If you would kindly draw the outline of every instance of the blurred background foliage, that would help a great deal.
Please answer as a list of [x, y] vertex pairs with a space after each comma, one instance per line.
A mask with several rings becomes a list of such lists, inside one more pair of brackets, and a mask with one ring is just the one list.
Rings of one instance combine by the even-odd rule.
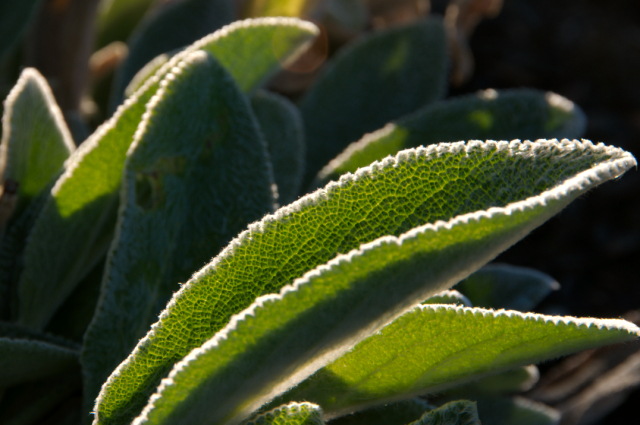
[[[346, 44], [367, 33], [430, 16], [442, 16], [447, 31], [451, 64], [449, 95], [460, 95], [488, 88], [496, 89], [526, 87], [555, 91], [580, 105], [588, 117], [586, 139], [614, 144], [640, 157], [640, 3], [631, 0], [336, 0], [37, 0], [5, 2], [0, 7], [0, 97], [4, 99], [25, 66], [34, 66], [47, 78], [77, 145], [111, 114], [120, 99], [112, 86], [124, 88], [132, 77], [149, 59], [177, 49], [237, 19], [259, 16], [297, 16], [316, 22], [323, 32], [309, 51], [271, 80], [267, 88], [297, 101], [321, 71], [323, 64]], [[576, 202], [529, 237], [499, 257], [499, 261], [538, 269], [556, 278], [562, 287], [540, 305], [538, 312], [579, 316], [624, 317], [639, 324], [640, 278], [640, 173], [631, 173], [621, 181]], [[640, 344], [633, 344], [583, 353], [542, 367], [542, 380], [526, 396], [552, 405], [565, 413], [562, 424], [621, 423], [633, 416], [640, 399]]]

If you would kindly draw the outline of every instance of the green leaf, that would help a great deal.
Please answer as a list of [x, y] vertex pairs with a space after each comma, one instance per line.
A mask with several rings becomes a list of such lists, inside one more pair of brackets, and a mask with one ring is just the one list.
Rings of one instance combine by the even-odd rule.
[[44, 378], [79, 368], [77, 351], [42, 341], [19, 339], [0, 337], [0, 387], [4, 388], [12, 385]]
[[560, 285], [555, 279], [539, 271], [529, 268], [512, 266], [504, 264], [491, 264], [484, 267], [466, 279], [456, 285], [456, 289], [465, 294], [475, 306], [498, 309], [502, 308], [523, 311], [529, 311], [537, 305], [552, 291], [559, 289]]
[[[533, 365], [529, 365], [513, 369], [500, 373], [482, 378], [463, 387], [459, 390], [465, 395], [471, 392], [477, 394], [500, 394], [522, 392], [530, 389], [539, 381], [539, 371], [537, 367]], [[454, 388], [453, 392], [458, 391]], [[466, 397], [457, 397], [460, 398], [468, 398]]]
[[85, 376], [84, 397], [89, 403], [96, 398], [102, 384], [121, 361], [125, 359], [143, 336], [180, 285], [221, 250], [241, 230], [273, 209], [272, 176], [266, 147], [245, 95], [241, 92], [230, 75], [207, 53], [199, 51], [192, 53], [173, 69], [150, 102], [129, 152], [124, 171], [122, 197], [116, 236], [109, 253], [96, 314], [85, 336], [81, 360]]
[[157, 7], [144, 17], [127, 41], [129, 52], [124, 62], [117, 71], [113, 81], [110, 105], [113, 111], [123, 101], [125, 89], [136, 73], [140, 70], [151, 60], [164, 53], [186, 46], [232, 22], [234, 15], [234, 6], [232, 0], [180, 0], [171, 2], [167, 2]]
[[305, 126], [308, 147], [306, 158], [305, 185], [309, 184], [317, 172], [351, 143], [360, 139], [363, 134], [378, 129], [390, 121], [412, 112], [418, 108], [442, 97], [445, 91], [448, 65], [444, 30], [440, 20], [432, 19], [378, 32], [363, 38], [339, 52], [301, 102], [300, 108]]
[[534, 402], [530, 400], [518, 397], [511, 398], [497, 397], [479, 397], [473, 399], [477, 401], [477, 408], [479, 417], [483, 425], [558, 425], [560, 422], [560, 412], [543, 404]]
[[14, 215], [21, 215], [31, 199], [38, 195], [62, 169], [65, 161], [76, 148], [61, 112], [45, 79], [33, 68], [26, 68], [6, 99], [3, 120], [3, 135], [0, 150], [0, 167], [4, 186], [7, 191], [13, 186], [17, 188], [16, 192], [18, 197]]
[[280, 205], [286, 205], [295, 200], [299, 192], [304, 166], [304, 157], [305, 145], [303, 125], [300, 114], [296, 107], [284, 97], [264, 91], [258, 91], [250, 102], [268, 146], [275, 179], [277, 185]]
[[475, 402], [464, 400], [453, 401], [424, 414], [420, 419], [409, 425], [481, 425], [478, 415], [478, 410]]
[[554, 93], [546, 93], [529, 89], [519, 89], [499, 91], [490, 89], [473, 95], [463, 96], [431, 104], [413, 114], [402, 118], [373, 133], [365, 135], [358, 142], [354, 143], [322, 169], [318, 175], [316, 185], [323, 185], [329, 180], [336, 180], [341, 175], [347, 172], [354, 172], [359, 168], [404, 149], [442, 142], [454, 142], [460, 140], [498, 140], [556, 138], [577, 138], [583, 134], [586, 124], [584, 113], [570, 101]]
[[455, 290], [446, 290], [427, 299], [423, 304], [459, 304], [468, 307], [472, 307], [472, 304], [469, 299], [459, 292]]
[[[266, 18], [239, 22], [226, 27], [192, 45], [183, 53], [176, 55], [149, 80], [104, 124], [73, 155], [65, 172], [57, 182], [34, 226], [25, 250], [24, 269], [20, 284], [20, 322], [35, 328], [42, 328], [77, 284], [103, 257], [111, 241], [117, 216], [118, 194], [125, 157], [149, 99], [154, 95], [164, 75], [191, 51], [204, 50], [215, 56], [236, 80], [243, 91], [250, 91], [280, 67], [281, 63], [297, 56], [317, 33], [317, 28], [312, 24], [295, 19]], [[47, 289], [42, 288], [43, 281], [47, 283]]]
[[322, 418], [322, 410], [319, 406], [309, 403], [294, 403], [278, 407], [268, 412], [259, 415], [249, 421], [245, 422], [245, 425], [324, 425]]
[[158, 70], [170, 60], [173, 55], [171, 54], [164, 53], [157, 56], [146, 64], [143, 68], [138, 71], [124, 90], [125, 97], [131, 97], [140, 89], [149, 78], [153, 77]]
[[331, 421], [330, 425], [361, 425], [365, 424], [370, 425], [406, 425], [419, 420], [426, 411], [433, 409], [433, 406], [420, 399], [413, 399], [400, 402], [384, 405], [342, 416]]
[[275, 16], [302, 17], [304, 12], [309, 10], [311, 6], [315, 4], [317, 0], [250, 0], [243, 6], [243, 16], [250, 17]]
[[3, 0], [0, 4], [0, 60], [17, 42], [22, 36], [31, 20], [32, 17], [38, 9], [41, 1], [37, 0]]
[[402, 316], [375, 335], [364, 340], [346, 355], [320, 370], [297, 388], [293, 389], [281, 399], [303, 399], [319, 404], [329, 417], [370, 405], [384, 403], [394, 399], [438, 392], [469, 381], [490, 373], [550, 359], [585, 349], [635, 339], [640, 333], [636, 325], [620, 320], [602, 320], [528, 314], [444, 305], [421, 305]]
[[[407, 151], [348, 176], [249, 226], [243, 233], [177, 292], [158, 322], [106, 382], [96, 404], [97, 423], [115, 423], [129, 420], [122, 414], [145, 398], [166, 370], [223, 326], [228, 326], [179, 363], [140, 419], [162, 424], [167, 417], [194, 418], [204, 413], [214, 423], [236, 423], [281, 391], [291, 387], [417, 303], [453, 285], [518, 240], [595, 184], [615, 177], [636, 164], [632, 156], [624, 151], [587, 142], [541, 142], [533, 143], [480, 142], [447, 144]], [[282, 290], [281, 294], [262, 297], [228, 324], [230, 316], [251, 303], [254, 296], [275, 291], [341, 252], [347, 252], [360, 246], [360, 250], [338, 257]], [[386, 234], [401, 235], [385, 237], [365, 245], [360, 244]], [[431, 223], [401, 234], [424, 222]], [[199, 403], [208, 400], [205, 408]]]

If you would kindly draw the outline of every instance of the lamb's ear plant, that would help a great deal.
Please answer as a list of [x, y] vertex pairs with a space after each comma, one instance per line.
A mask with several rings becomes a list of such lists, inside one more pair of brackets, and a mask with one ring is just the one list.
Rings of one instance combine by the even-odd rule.
[[[640, 329], [624, 320], [560, 317], [527, 312], [559, 284], [536, 271], [501, 265], [483, 266], [592, 187], [618, 177], [637, 164], [632, 155], [618, 148], [558, 137], [580, 137], [585, 117], [575, 105], [557, 95], [528, 90], [495, 92], [442, 101], [447, 67], [442, 23], [432, 20], [366, 37], [337, 56], [298, 106], [277, 95], [259, 90], [281, 66], [296, 58], [319, 32], [313, 24], [292, 18], [258, 18], [231, 24], [177, 52], [168, 52], [138, 73], [123, 104], [66, 162], [51, 164], [52, 174], [24, 210], [12, 218], [0, 246], [0, 306], [9, 306], [0, 329], [0, 420], [34, 424], [58, 404], [67, 423], [122, 424], [322, 424], [326, 421], [402, 425], [504, 423], [509, 415], [527, 425], [530, 418], [558, 421], [551, 410], [509, 396], [535, 383], [537, 369], [529, 365], [585, 349], [637, 339]], [[28, 137], [27, 129], [7, 119], [4, 131], [30, 140], [22, 149], [35, 152], [50, 139]], [[16, 116], [18, 108], [7, 102], [6, 117]], [[53, 98], [44, 98], [49, 111], [56, 109]], [[28, 415], [16, 406], [38, 406]], [[315, 179], [316, 191], [300, 191]], [[72, 322], [85, 334], [60, 325]], [[359, 105], [380, 113], [365, 115]], [[27, 167], [25, 182], [37, 171]]]

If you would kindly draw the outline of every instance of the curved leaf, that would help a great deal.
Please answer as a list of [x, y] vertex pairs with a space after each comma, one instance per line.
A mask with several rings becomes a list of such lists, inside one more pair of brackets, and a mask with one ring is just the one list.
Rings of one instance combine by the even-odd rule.
[[478, 415], [478, 410], [475, 402], [464, 400], [460, 400], [450, 402], [426, 413], [418, 420], [409, 425], [481, 425]]
[[350, 45], [338, 54], [301, 101], [300, 108], [305, 126], [307, 143], [306, 168], [304, 186], [308, 185], [317, 172], [351, 143], [360, 139], [364, 133], [376, 130], [390, 121], [405, 115], [443, 96], [446, 88], [447, 60], [445, 35], [441, 21], [433, 19], [378, 32]]
[[459, 292], [455, 290], [446, 290], [433, 296], [428, 298], [423, 304], [459, 304], [463, 305], [467, 307], [472, 307], [472, 304], [469, 299]]
[[65, 347], [59, 346], [42, 341], [15, 339], [0, 337], [0, 388], [5, 388], [9, 386], [52, 376], [64, 372], [79, 368], [78, 361], [78, 352]]
[[74, 143], [60, 110], [46, 81], [35, 68], [25, 68], [6, 99], [2, 125], [3, 135], [0, 147], [0, 166], [5, 192], [14, 187], [18, 198], [14, 215], [21, 215], [31, 199], [38, 195], [62, 169], [65, 161], [75, 149]]
[[[161, 67], [151, 79], [119, 108], [112, 118], [100, 127], [74, 154], [65, 172], [56, 183], [34, 226], [25, 250], [24, 269], [20, 283], [21, 311], [29, 312], [20, 317], [21, 323], [40, 329], [46, 324], [57, 308], [79, 282], [103, 257], [112, 239], [117, 213], [119, 188], [126, 154], [145, 109], [145, 105], [155, 93], [163, 76], [185, 56], [194, 51], [204, 50], [213, 55], [233, 76], [244, 91], [252, 90], [279, 67], [282, 62], [297, 56], [317, 33], [317, 28], [312, 24], [296, 19], [263, 18], [234, 23], [199, 41]], [[48, 290], [31, 290], [39, 287], [40, 282], [48, 282]]]
[[540, 315], [531, 313], [524, 314], [514, 311], [500, 311], [445, 305], [420, 305], [383, 328], [381, 332], [366, 339], [341, 358], [322, 369], [299, 386], [283, 396], [280, 400], [301, 399], [319, 404], [329, 417], [374, 404], [382, 404], [392, 400], [433, 393], [471, 381], [489, 373], [550, 359], [585, 349], [636, 339], [640, 334], [640, 330], [632, 323], [620, 320], [602, 320]]
[[122, 196], [116, 235], [108, 256], [97, 311], [85, 335], [81, 360], [85, 377], [84, 394], [88, 401], [94, 400], [102, 384], [145, 334], [173, 293], [179, 289], [179, 282], [184, 281], [214, 256], [246, 225], [273, 210], [272, 177], [266, 147], [245, 96], [222, 66], [207, 54], [201, 51], [192, 53], [173, 69], [147, 106], [147, 110], [130, 149], [124, 170]]
[[113, 81], [110, 105], [113, 111], [124, 99], [124, 93], [125, 89], [137, 72], [158, 55], [186, 46], [232, 22], [234, 14], [234, 6], [231, 0], [178, 0], [163, 4], [150, 11], [138, 25], [128, 40], [129, 53], [123, 64], [118, 69]]
[[245, 425], [324, 425], [322, 418], [322, 409], [318, 406], [311, 403], [293, 403], [278, 407], [268, 412], [261, 414], [245, 423]]
[[540, 303], [549, 293], [560, 288], [559, 283], [551, 277], [537, 270], [523, 267], [518, 267], [505, 264], [489, 264], [456, 285], [456, 289], [464, 293], [475, 306], [498, 309], [500, 308], [516, 310], [525, 312], [530, 310]]
[[299, 192], [304, 166], [304, 155], [305, 147], [304, 132], [300, 114], [296, 107], [284, 97], [261, 90], [252, 97], [251, 104], [269, 149], [269, 154], [273, 168], [274, 177], [278, 190], [278, 201], [280, 205], [286, 205], [295, 200]]
[[360, 425], [364, 424], [371, 425], [406, 425], [414, 422], [420, 419], [424, 413], [435, 408], [423, 400], [417, 398], [396, 403], [392, 403], [384, 405], [342, 416], [331, 421], [331, 425]]
[[[147, 390], [156, 386], [156, 377], [216, 331], [216, 326], [227, 327], [177, 365], [159, 397], [154, 397], [141, 419], [162, 424], [169, 416], [200, 415], [236, 423], [273, 396], [301, 380], [415, 304], [451, 286], [529, 232], [589, 188], [605, 180], [615, 177], [636, 164], [632, 156], [624, 151], [586, 142], [540, 142], [535, 143], [501, 142], [443, 144], [400, 153], [310, 195], [252, 225], [180, 289], [156, 323], [127, 360], [120, 365], [105, 384], [96, 405], [98, 423], [108, 423], [145, 397]], [[398, 234], [422, 222], [433, 223], [419, 227], [398, 238], [389, 236], [363, 246], [352, 254], [341, 256], [297, 281], [294, 288], [283, 289], [282, 296], [266, 296], [226, 325], [235, 308], [250, 304], [253, 296], [277, 290], [316, 265], [382, 234]], [[198, 405], [203, 400], [219, 399], [215, 407]]]
[[520, 89], [497, 91], [490, 89], [476, 94], [458, 97], [434, 103], [379, 130], [365, 136], [351, 145], [322, 169], [316, 178], [316, 185], [324, 184], [329, 180], [337, 180], [342, 173], [354, 172], [359, 168], [404, 149], [442, 142], [454, 142], [460, 140], [484, 139], [495, 140], [558, 138], [576, 138], [582, 135], [586, 126], [586, 119], [580, 108], [568, 100], [556, 94], [527, 89]]

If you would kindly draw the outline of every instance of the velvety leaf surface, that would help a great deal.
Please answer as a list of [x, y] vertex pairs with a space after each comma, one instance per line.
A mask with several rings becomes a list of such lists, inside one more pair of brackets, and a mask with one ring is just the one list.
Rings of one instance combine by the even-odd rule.
[[163, 4], [150, 11], [139, 24], [128, 40], [129, 52], [126, 59], [116, 73], [112, 86], [111, 109], [114, 110], [124, 99], [124, 90], [137, 72], [158, 55], [186, 46], [232, 22], [234, 15], [234, 6], [232, 0], [178, 0]]
[[297, 108], [287, 99], [281, 96], [264, 91], [259, 91], [252, 97], [251, 104], [263, 134], [267, 143], [275, 180], [278, 190], [278, 204], [287, 205], [296, 199], [300, 188], [304, 165], [304, 155], [305, 147], [304, 132], [301, 117]]
[[423, 304], [458, 304], [463, 305], [467, 307], [473, 307], [469, 299], [459, 292], [455, 290], [446, 290], [428, 298]]
[[[177, 292], [159, 320], [126, 361], [111, 375], [97, 402], [98, 422], [109, 423], [114, 411], [126, 408], [134, 397], [144, 397], [141, 381], [187, 354], [198, 339], [205, 341], [216, 320], [227, 327], [176, 365], [138, 422], [168, 423], [176, 419], [198, 422], [205, 416], [213, 422], [234, 424], [283, 390], [293, 386], [411, 307], [458, 282], [595, 184], [614, 177], [636, 164], [631, 154], [587, 142], [540, 142], [534, 143], [502, 142], [444, 144], [402, 152], [310, 195], [251, 226]], [[326, 258], [376, 236], [376, 232], [392, 234], [417, 225], [423, 220], [434, 223], [413, 229], [399, 238], [391, 236], [377, 240], [312, 271], [277, 295], [264, 296], [226, 325], [234, 308], [253, 296], [276, 290]], [[219, 400], [214, 406], [204, 400]], [[388, 205], [395, 207], [390, 215]]]
[[342, 358], [327, 366], [282, 398], [304, 399], [319, 404], [328, 415], [352, 410], [360, 405], [384, 403], [390, 399], [437, 392], [447, 387], [455, 386], [491, 372], [542, 361], [586, 349], [623, 341], [633, 340], [640, 334], [640, 330], [631, 323], [619, 320], [604, 321], [532, 314], [523, 314], [513, 311], [499, 311], [451, 306], [422, 306], [416, 308], [389, 325], [378, 334], [363, 341]]
[[351, 143], [360, 139], [363, 134], [376, 130], [390, 121], [412, 112], [426, 104], [444, 96], [448, 68], [445, 35], [441, 21], [432, 19], [374, 33], [348, 46], [338, 53], [301, 102], [300, 107], [305, 127], [308, 148], [306, 157], [305, 186], [309, 184], [317, 172]]
[[[111, 119], [101, 126], [74, 154], [65, 172], [55, 185], [35, 225], [25, 250], [24, 271], [20, 281], [21, 311], [30, 312], [20, 316], [21, 323], [42, 329], [58, 307], [78, 283], [103, 257], [112, 239], [117, 213], [119, 189], [125, 157], [148, 101], [155, 94], [162, 78], [183, 56], [197, 50], [204, 50], [214, 55], [236, 80], [243, 91], [252, 90], [285, 61], [295, 57], [317, 33], [317, 28], [311, 24], [295, 19], [266, 18], [239, 22], [226, 27], [192, 45], [184, 54], [176, 55], [119, 108]], [[47, 290], [42, 289], [42, 282], [47, 282]]]
[[2, 180], [7, 191], [14, 189], [18, 197], [15, 214], [20, 214], [32, 198], [39, 194], [62, 169], [64, 162], [75, 149], [75, 146], [61, 112], [45, 79], [33, 68], [26, 68], [6, 99], [2, 125], [3, 129], [2, 142], [0, 146], [0, 167], [3, 171]]
[[267, 150], [248, 102], [231, 77], [210, 55], [200, 51], [191, 54], [174, 67], [150, 102], [130, 150], [124, 169], [122, 196], [116, 235], [109, 253], [96, 314], [84, 338], [82, 362], [85, 379], [84, 393], [87, 400], [94, 400], [102, 384], [145, 334], [174, 292], [196, 271], [213, 257], [236, 235], [251, 222], [273, 210], [272, 177]]
[[31, 381], [51, 376], [78, 368], [78, 352], [68, 348], [41, 341], [0, 337], [0, 388], [5, 388], [17, 384]]
[[364, 424], [371, 425], [407, 425], [420, 419], [425, 412], [435, 408], [419, 398], [405, 401], [378, 406], [339, 417], [330, 422], [331, 425], [360, 425]]
[[453, 142], [461, 140], [496, 140], [558, 138], [576, 138], [582, 135], [586, 126], [585, 114], [570, 101], [556, 94], [527, 89], [520, 89], [497, 91], [489, 89], [477, 94], [464, 96], [434, 103], [408, 116], [402, 118], [373, 133], [364, 136], [357, 142], [352, 144], [317, 175], [317, 185], [325, 184], [329, 180], [337, 180], [342, 173], [351, 172], [403, 149], [442, 142]]
[[260, 415], [246, 422], [245, 425], [323, 425], [322, 414], [322, 409], [318, 406], [311, 403], [293, 403], [278, 407], [270, 411]]
[[[513, 369], [500, 373], [482, 378], [463, 387], [461, 391], [472, 391], [478, 394], [506, 394], [527, 391], [537, 383], [539, 379], [539, 370], [534, 364]], [[458, 397], [462, 399], [467, 397]]]
[[410, 424], [412, 425], [481, 425], [478, 415], [478, 410], [475, 402], [464, 400], [459, 400], [450, 402], [438, 408], [425, 413], [420, 419]]
[[141, 88], [147, 80], [153, 76], [160, 68], [170, 60], [173, 54], [164, 53], [157, 56], [146, 64], [144, 67], [137, 72], [127, 86], [124, 92], [126, 98], [133, 96], [137, 90]]
[[549, 293], [560, 288], [559, 283], [548, 275], [537, 270], [523, 267], [518, 267], [505, 264], [489, 264], [458, 284], [455, 288], [465, 294], [475, 306], [497, 309], [501, 308], [521, 311], [525, 312], [530, 310], [540, 303]]
[[0, 4], [0, 60], [3, 58], [4, 54], [8, 52], [20, 38], [26, 29], [32, 16], [38, 8], [40, 1], [36, 0], [3, 0]]

